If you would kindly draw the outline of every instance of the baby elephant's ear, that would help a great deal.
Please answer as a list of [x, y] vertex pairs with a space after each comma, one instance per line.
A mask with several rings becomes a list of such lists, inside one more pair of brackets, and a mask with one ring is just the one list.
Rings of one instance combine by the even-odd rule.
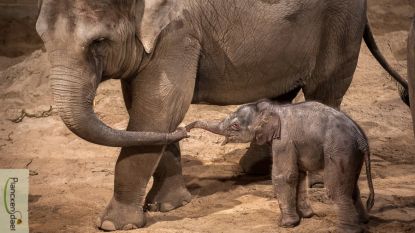
[[279, 115], [280, 114], [274, 113], [273, 116], [274, 119], [272, 121], [273, 123], [272, 128], [274, 129], [273, 138], [274, 139], [280, 140], [281, 138], [281, 119]]
[[265, 111], [271, 107], [272, 103], [270, 100], [266, 99], [261, 99], [263, 100], [259, 100], [256, 104], [258, 111], [263, 112], [261, 111]]
[[279, 140], [281, 137], [281, 121], [280, 116], [276, 113], [268, 111], [262, 111], [254, 124], [255, 124], [254, 128], [255, 132], [255, 138], [256, 144], [261, 145], [271, 142], [276, 139]]

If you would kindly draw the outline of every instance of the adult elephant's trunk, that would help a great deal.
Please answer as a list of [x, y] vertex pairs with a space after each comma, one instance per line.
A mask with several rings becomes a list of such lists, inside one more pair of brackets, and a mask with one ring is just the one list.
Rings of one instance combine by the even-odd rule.
[[190, 131], [190, 130], [194, 128], [198, 128], [206, 130], [213, 133], [225, 136], [225, 132], [223, 128], [223, 124], [222, 122], [210, 121], [195, 121], [186, 126], [186, 130]]
[[414, 136], [415, 134], [415, 18], [412, 22], [412, 26], [409, 34], [408, 43], [408, 59], [407, 63], [408, 69], [409, 94], [410, 98], [410, 104], [412, 116], [413, 124]]
[[100, 81], [102, 72], [102, 68], [99, 61], [94, 61], [87, 63], [82, 61], [82, 56], [80, 59], [71, 58], [65, 54], [56, 52], [49, 55], [52, 67], [50, 77], [54, 100], [60, 116], [68, 128], [74, 133], [80, 137], [90, 142], [102, 145], [118, 147], [145, 145], [153, 145], [170, 143], [172, 134], [149, 132], [138, 132], [118, 130], [109, 127], [98, 119], [93, 109], [93, 102], [96, 92], [97, 87]]

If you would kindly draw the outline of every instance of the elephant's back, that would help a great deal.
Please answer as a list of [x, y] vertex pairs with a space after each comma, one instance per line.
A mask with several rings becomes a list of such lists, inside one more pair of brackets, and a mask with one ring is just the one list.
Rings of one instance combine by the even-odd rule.
[[345, 113], [341, 111], [322, 104], [317, 102], [311, 102], [309, 103], [304, 103], [309, 105], [311, 109], [309, 110], [316, 114], [320, 115], [324, 122], [324, 135], [325, 143], [329, 148], [333, 147], [337, 150], [349, 150], [357, 152], [362, 152], [361, 155], [369, 148], [368, 140], [362, 128], [349, 116]]
[[285, 129], [287, 135], [295, 141], [303, 151], [307, 151], [310, 148], [315, 148], [311, 151], [325, 151], [325, 153], [330, 150], [349, 151], [353, 151], [357, 154], [363, 154], [364, 151], [368, 149], [368, 145], [366, 136], [363, 131], [356, 122], [355, 122], [347, 115], [340, 111], [320, 103], [312, 101], [290, 105], [286, 105], [282, 107], [275, 107], [281, 115], [281, 121], [283, 122], [285, 118], [290, 123], [286, 124], [282, 123], [282, 131]]

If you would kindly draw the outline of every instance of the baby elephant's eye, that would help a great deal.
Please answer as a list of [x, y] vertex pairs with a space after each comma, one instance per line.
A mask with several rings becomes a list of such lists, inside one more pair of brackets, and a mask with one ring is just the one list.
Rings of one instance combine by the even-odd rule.
[[239, 124], [235, 123], [234, 122], [231, 126], [231, 129], [237, 131], [241, 130], [240, 129], [240, 128]]

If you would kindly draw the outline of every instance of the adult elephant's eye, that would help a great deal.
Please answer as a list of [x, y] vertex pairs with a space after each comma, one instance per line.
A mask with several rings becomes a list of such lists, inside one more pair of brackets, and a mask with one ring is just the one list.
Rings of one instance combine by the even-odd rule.
[[90, 47], [95, 48], [103, 45], [104, 43], [105, 45], [107, 41], [108, 43], [108, 39], [107, 39], [104, 37], [101, 37], [91, 40], [90, 45]]
[[98, 43], [103, 41], [106, 39], [103, 37], [101, 37], [97, 39], [96, 38], [95, 42], [99, 42]]
[[110, 40], [104, 37], [98, 37], [98, 38], [91, 40], [91, 42], [89, 44], [89, 49], [96, 55], [101, 56], [105, 54], [105, 51], [108, 46], [107, 45], [109, 44]]

